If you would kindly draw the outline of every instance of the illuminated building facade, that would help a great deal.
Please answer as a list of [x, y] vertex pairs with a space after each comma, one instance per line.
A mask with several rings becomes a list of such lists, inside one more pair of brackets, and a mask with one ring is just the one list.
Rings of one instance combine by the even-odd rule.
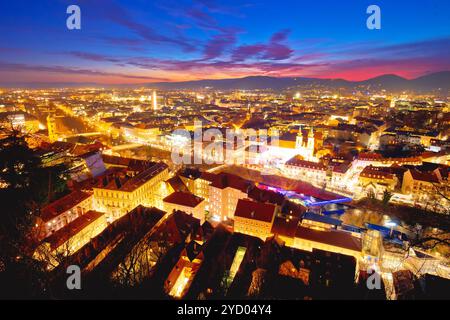
[[298, 249], [309, 251], [316, 249], [353, 256], [358, 262], [362, 257], [362, 248], [361, 239], [353, 236], [347, 232], [339, 231], [321, 231], [303, 227], [298, 225], [295, 235], [293, 246]]
[[277, 210], [277, 206], [269, 203], [262, 203], [244, 199], [240, 199], [237, 204], [234, 216], [234, 231], [236, 232], [258, 237], [264, 240], [271, 235], [271, 231]]
[[158, 110], [158, 106], [157, 97], [156, 90], [153, 90], [152, 95], [152, 102], [153, 110], [156, 111]]
[[65, 227], [73, 221], [82, 216], [87, 212], [93, 208], [93, 194], [79, 191], [74, 191], [69, 194], [53, 202], [41, 209], [40, 215], [36, 218], [36, 222], [33, 231], [35, 238], [40, 240], [49, 236], [53, 233]]
[[0, 127], [5, 128], [18, 130], [21, 132], [29, 134], [37, 132], [40, 128], [40, 124], [37, 118], [25, 112], [19, 111], [8, 111], [6, 112], [0, 112]]
[[137, 173], [133, 176], [123, 173], [119, 173], [111, 177], [106, 177], [100, 181], [93, 189], [94, 193], [94, 206], [97, 210], [108, 213], [107, 218], [109, 222], [113, 221], [122, 216], [139, 205], [159, 207], [162, 208], [162, 200], [165, 195], [163, 191], [164, 181], [168, 179], [169, 174], [167, 165], [163, 163], [151, 163], [149, 167], [141, 172]]
[[237, 176], [225, 173], [221, 173], [217, 175], [209, 186], [209, 211], [212, 216], [222, 221], [225, 221], [229, 219], [233, 219], [237, 204], [239, 200], [247, 198], [247, 193], [250, 183], [247, 181]]
[[312, 160], [314, 159], [315, 149], [315, 141], [314, 132], [313, 128], [310, 128], [307, 138], [306, 143], [304, 140], [303, 133], [300, 127], [296, 140], [296, 150], [298, 150], [298, 154], [300, 154], [304, 159], [308, 160]]
[[251, 184], [250, 182], [235, 175], [224, 173], [217, 174], [206, 172], [202, 172], [194, 170], [187, 170], [180, 175], [180, 176], [183, 181], [191, 192], [197, 196], [206, 200], [205, 208], [215, 220], [225, 221], [233, 218], [237, 203], [239, 199], [247, 198], [247, 192]]
[[130, 139], [133, 141], [139, 142], [146, 143], [150, 141], [155, 141], [161, 133], [159, 128], [153, 125], [145, 124], [140, 124], [135, 126], [127, 125], [121, 127], [122, 132], [126, 138]]
[[94, 211], [89, 211], [43, 240], [39, 247], [34, 251], [34, 258], [50, 263], [51, 266], [55, 266], [60, 262], [55, 258], [59, 255], [63, 255], [66, 256], [74, 253], [86, 244], [93, 238], [102, 232], [107, 227], [106, 216], [104, 213]]
[[215, 179], [216, 175], [212, 173], [196, 171], [192, 170], [182, 174], [180, 177], [192, 193], [206, 200], [207, 202], [206, 208], [208, 208], [209, 199], [210, 195], [210, 187], [211, 182]]
[[415, 195], [419, 195], [428, 194], [432, 193], [435, 188], [435, 186], [440, 184], [440, 180], [438, 176], [432, 173], [428, 173], [420, 172], [416, 170], [411, 170], [410, 172], [412, 179], [412, 191]]
[[380, 184], [386, 187], [388, 190], [393, 191], [399, 183], [398, 179], [395, 174], [389, 172], [388, 169], [381, 167], [367, 166], [362, 171], [359, 176], [359, 183], [362, 187], [366, 187], [371, 184]]
[[315, 229], [311, 228], [312, 224], [301, 224], [299, 220], [295, 218], [283, 217], [276, 217], [271, 231], [271, 235], [275, 235], [285, 242], [287, 246], [311, 252], [316, 249], [353, 256], [359, 261], [362, 257], [362, 245], [361, 238], [353, 235], [349, 232], [337, 230], [328, 223], [321, 223], [315, 224]]
[[173, 193], [169, 195], [163, 199], [164, 210], [169, 213], [178, 210], [185, 212], [200, 220], [201, 225], [205, 220], [205, 207], [206, 201], [202, 198], [196, 196], [191, 193], [178, 191]]
[[179, 260], [170, 273], [164, 284], [164, 291], [170, 296], [177, 299], [184, 297], [188, 291], [194, 279], [204, 260], [204, 255], [202, 250], [202, 246], [195, 241], [191, 241], [185, 248], [181, 254]]
[[341, 220], [336, 219], [326, 216], [317, 214], [310, 212], [306, 212], [303, 216], [301, 222], [301, 226], [307, 227], [312, 229], [325, 231], [326, 230], [336, 229], [342, 224]]
[[320, 163], [303, 160], [301, 156], [297, 156], [285, 162], [284, 169], [286, 175], [299, 180], [306, 181], [314, 185], [321, 185], [327, 181], [327, 175], [328, 167]]
[[58, 140], [57, 125], [55, 116], [49, 115], [47, 117], [47, 125], [48, 135], [50, 142], [54, 142]]

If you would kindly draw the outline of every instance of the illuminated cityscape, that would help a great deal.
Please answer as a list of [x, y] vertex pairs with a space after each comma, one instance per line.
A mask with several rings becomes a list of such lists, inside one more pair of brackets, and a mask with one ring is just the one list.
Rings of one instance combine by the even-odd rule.
[[[72, 51], [64, 53], [91, 62], [68, 71], [69, 67], [31, 67], [31, 61], [5, 63], [10, 51], [0, 49], [0, 187], [2, 200], [0, 274], [2, 298], [85, 299], [247, 300], [406, 299], [448, 299], [450, 276], [450, 80], [450, 59], [440, 52], [450, 48], [449, 40], [429, 34], [426, 43], [433, 66], [415, 57], [378, 66], [377, 72], [355, 60], [365, 50], [355, 47], [354, 66], [345, 68], [342, 61], [335, 66], [336, 76], [321, 64], [327, 59], [321, 56], [300, 62], [309, 66], [281, 68], [279, 60], [292, 65], [295, 48], [288, 45], [286, 30], [274, 34], [268, 44], [230, 43], [232, 62], [219, 61], [213, 52], [237, 35], [216, 25], [212, 13], [229, 14], [222, 5], [212, 3], [195, 5], [189, 15], [201, 27], [219, 32], [218, 41], [205, 44], [202, 60], [182, 61], [127, 56], [127, 52], [108, 57], [104, 51], [94, 54]], [[160, 17], [179, 24], [180, 33], [169, 39], [155, 35], [123, 13], [124, 4], [110, 6], [114, 23], [127, 27], [146, 40], [155, 36], [162, 45], [180, 46], [190, 55], [177, 18]], [[105, 63], [150, 65], [148, 76], [106, 70]], [[66, 281], [70, 265], [80, 269], [83, 290], [70, 290]], [[115, 38], [115, 46], [141, 46], [131, 40]], [[200, 23], [200, 13], [211, 14]], [[39, 56], [36, 63], [49, 63]], [[161, 5], [154, 10], [169, 10]]]

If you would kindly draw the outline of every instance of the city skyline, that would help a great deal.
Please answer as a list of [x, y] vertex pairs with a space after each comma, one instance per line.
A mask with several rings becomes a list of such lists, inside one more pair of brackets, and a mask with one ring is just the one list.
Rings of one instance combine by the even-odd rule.
[[72, 1], [42, 1], [38, 4], [19, 1], [3, 7], [0, 14], [3, 43], [0, 47], [0, 84], [34, 82], [88, 82], [104, 84], [137, 84], [168, 81], [235, 78], [259, 75], [279, 77], [292, 76], [322, 78], [341, 78], [353, 81], [364, 80], [385, 74], [394, 74], [410, 79], [436, 72], [450, 70], [450, 36], [446, 27], [450, 3], [442, 1], [427, 3], [398, 1], [394, 4], [387, 1], [376, 1], [381, 9], [382, 30], [368, 30], [366, 25], [368, 1], [337, 4], [328, 1], [315, 4], [290, 2], [281, 4], [274, 2], [229, 2], [225, 4], [212, 1], [143, 2], [117, 1], [76, 2], [81, 9], [81, 30], [66, 29], [67, 9]]
[[175, 308], [164, 308], [164, 315], [206, 317], [211, 315], [270, 316], [279, 314], [278, 301], [294, 300], [293, 309], [310, 300], [449, 300], [450, 284], [450, 2], [445, 0], [350, 0], [346, 1], [204, 0], [17, 0], [0, 3], [0, 258], [0, 300], [131, 300], [170, 301]]

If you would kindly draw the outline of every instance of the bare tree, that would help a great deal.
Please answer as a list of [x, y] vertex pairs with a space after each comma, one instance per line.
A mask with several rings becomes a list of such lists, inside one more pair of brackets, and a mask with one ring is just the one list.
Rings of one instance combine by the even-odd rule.
[[450, 187], [448, 183], [437, 184], [435, 183], [433, 184], [434, 190], [434, 195], [433, 193], [434, 202], [434, 206], [441, 212], [446, 215], [450, 215]]
[[114, 280], [115, 279], [121, 284], [128, 287], [134, 286], [140, 283], [151, 275], [158, 264], [165, 256], [169, 250], [173, 245], [169, 240], [169, 236], [166, 229], [159, 233], [151, 231], [137, 241], [136, 245], [132, 248], [123, 261], [121, 261], [113, 275]]

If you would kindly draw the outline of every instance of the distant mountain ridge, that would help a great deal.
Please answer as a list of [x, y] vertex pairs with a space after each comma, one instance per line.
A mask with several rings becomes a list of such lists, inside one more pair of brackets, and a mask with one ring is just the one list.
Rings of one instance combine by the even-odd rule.
[[179, 82], [163, 82], [140, 84], [131, 84], [111, 85], [96, 83], [26, 83], [4, 84], [0, 83], [0, 87], [19, 88], [54, 88], [77, 87], [101, 87], [108, 88], [119, 87], [123, 88], [142, 87], [146, 87], [160, 89], [199, 89], [207, 87], [218, 90], [227, 90], [240, 89], [244, 90], [265, 89], [270, 89], [279, 90], [291, 87], [302, 87], [314, 85], [332, 88], [356, 88], [360, 86], [369, 86], [372, 88], [384, 89], [391, 92], [410, 90], [421, 92], [427, 92], [440, 90], [444, 92], [450, 91], [450, 71], [443, 71], [422, 76], [411, 80], [392, 74], [388, 74], [361, 81], [351, 81], [343, 79], [327, 79], [300, 77], [281, 77], [259, 76], [249, 76], [241, 78], [219, 79], [210, 79]]
[[242, 78], [209, 80], [203, 80], [180, 82], [164, 82], [148, 84], [147, 86], [156, 88], [167, 89], [197, 89], [209, 87], [219, 90], [244, 89], [250, 90], [255, 89], [284, 89], [290, 87], [314, 85], [324, 86], [334, 88], [356, 88], [359, 86], [369, 86], [392, 91], [403, 91], [407, 90], [422, 91], [431, 91], [440, 89], [444, 91], [450, 90], [450, 71], [445, 71], [434, 73], [410, 80], [391, 74], [384, 75], [362, 81], [351, 81], [343, 79], [327, 79], [296, 77], [285, 77], [281, 78], [264, 76], [251, 76]]

